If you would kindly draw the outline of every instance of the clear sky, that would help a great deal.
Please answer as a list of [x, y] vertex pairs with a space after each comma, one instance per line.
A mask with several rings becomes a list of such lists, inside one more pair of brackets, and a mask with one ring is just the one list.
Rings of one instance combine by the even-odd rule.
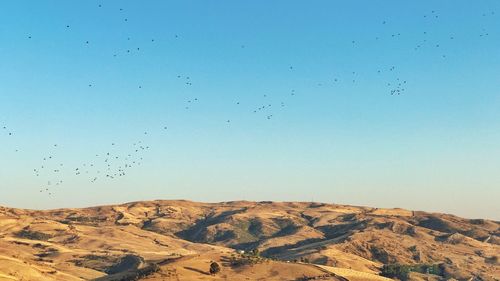
[[500, 2], [495, 0], [473, 1], [451, 0], [280, 1], [54, 1], [5, 0], [0, 3], [0, 205], [27, 208], [75, 207], [153, 199], [187, 199], [201, 201], [251, 200], [314, 201], [446, 212], [468, 217], [500, 218]]

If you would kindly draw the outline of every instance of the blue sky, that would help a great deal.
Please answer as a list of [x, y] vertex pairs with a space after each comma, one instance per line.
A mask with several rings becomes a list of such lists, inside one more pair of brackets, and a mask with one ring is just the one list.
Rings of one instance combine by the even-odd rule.
[[[485, 217], [499, 219], [500, 168], [500, 78], [500, 3], [495, 1], [213, 1], [23, 1], [2, 1], [0, 14], [0, 205], [30, 208], [74, 207], [148, 199], [188, 199], [202, 201], [245, 200], [311, 200], [338, 203], [448, 212], [468, 217]], [[108, 165], [104, 160], [107, 153], [120, 158]], [[126, 170], [126, 176], [113, 175], [119, 170]], [[390, 95], [397, 88], [402, 95]]]

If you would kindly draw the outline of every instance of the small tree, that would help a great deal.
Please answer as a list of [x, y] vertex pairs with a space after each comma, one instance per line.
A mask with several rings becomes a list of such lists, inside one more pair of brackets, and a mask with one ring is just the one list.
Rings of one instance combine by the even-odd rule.
[[252, 250], [251, 253], [253, 256], [258, 257], [260, 256], [260, 251], [256, 248]]
[[221, 269], [220, 265], [216, 262], [212, 262], [210, 265], [210, 274], [213, 275], [214, 275], [220, 272], [221, 270]]

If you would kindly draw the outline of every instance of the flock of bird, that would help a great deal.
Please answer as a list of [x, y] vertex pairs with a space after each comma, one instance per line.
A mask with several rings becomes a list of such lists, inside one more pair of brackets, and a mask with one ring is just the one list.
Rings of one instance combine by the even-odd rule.
[[82, 177], [90, 183], [94, 183], [98, 181], [116, 179], [125, 176], [130, 170], [141, 165], [143, 160], [144, 155], [151, 147], [140, 140], [134, 143], [120, 146], [118, 143], [111, 143], [108, 148], [100, 153], [96, 153], [85, 162], [75, 167], [69, 167], [63, 163], [63, 157], [58, 157], [58, 145], [55, 144], [51, 153], [44, 157], [40, 166], [33, 169], [34, 176], [43, 178], [43, 185], [39, 191], [50, 195], [54, 192], [54, 188], [64, 184], [64, 177], [70, 174], [77, 177]]
[[[40, 165], [32, 169], [34, 177], [42, 178], [40, 193], [54, 194], [55, 188], [64, 184], [67, 177], [71, 176], [84, 178], [90, 183], [107, 180], [114, 180], [125, 176], [133, 169], [142, 164], [146, 153], [150, 148], [143, 139], [136, 142], [128, 144], [111, 143], [106, 149], [89, 156], [87, 160], [76, 166], [70, 166], [58, 157], [60, 147], [55, 143], [50, 152], [40, 159]], [[291, 99], [298, 94], [295, 89], [290, 89], [288, 93], [279, 97], [280, 101], [271, 102], [267, 93], [262, 95], [258, 106], [245, 104], [243, 101], [237, 100], [231, 103], [241, 111], [245, 111], [268, 120], [273, 119], [277, 110], [285, 108]], [[387, 94], [394, 96], [404, 95], [410, 82], [398, 76], [398, 68], [394, 65], [379, 67], [374, 74], [381, 75], [381, 83], [387, 87]], [[338, 75], [330, 80], [317, 82], [315, 86], [332, 85], [343, 83], [355, 84], [359, 82], [358, 74], [355, 70], [345, 75]], [[417, 52], [425, 48], [442, 49], [442, 43], [433, 41], [428, 38], [429, 31], [423, 30], [418, 38], [413, 50]], [[126, 48], [121, 52], [114, 52], [110, 55], [115, 58], [125, 55], [143, 51], [140, 46]], [[397, 40], [403, 36], [401, 32], [395, 32], [387, 36], [374, 36], [375, 41], [390, 40]], [[194, 106], [202, 101], [197, 97], [191, 97], [182, 105], [185, 110], [192, 110]], [[193, 82], [191, 77], [187, 75], [177, 75], [177, 80], [182, 82], [187, 87], [193, 86]], [[423, 17], [429, 20], [436, 21], [440, 19], [440, 15], [435, 11], [431, 11]], [[7, 137], [12, 137], [14, 132], [6, 125], [1, 128], [0, 134]], [[478, 37], [488, 37], [489, 33], [485, 28], [479, 32]], [[389, 24], [389, 19], [380, 23], [382, 28], [387, 32]], [[444, 40], [453, 41], [460, 35], [450, 34]], [[363, 40], [349, 40], [355, 49]], [[88, 47], [93, 44], [90, 40], [82, 39], [83, 46]], [[482, 13], [482, 17], [495, 16], [495, 12]], [[291, 64], [286, 71], [294, 72], [297, 67]], [[123, 17], [123, 24], [128, 24], [129, 18]], [[442, 59], [447, 58], [446, 51], [442, 50]], [[95, 87], [94, 82], [88, 82], [88, 88]], [[228, 117], [224, 122], [230, 124], [233, 120]], [[28, 40], [33, 38], [34, 34], [30, 34], [26, 36]], [[62, 23], [70, 31], [71, 25]], [[96, 8], [101, 9], [104, 4], [98, 4]], [[152, 38], [149, 43], [153, 44], [157, 41]], [[246, 45], [241, 44], [240, 49], [246, 49]], [[179, 35], [175, 34], [174, 39], [180, 39]], [[123, 12], [124, 8], [118, 8], [118, 12]], [[166, 126], [158, 129], [166, 131]], [[138, 89], [142, 89], [143, 85], [138, 85]], [[125, 39], [130, 42], [131, 37]], [[145, 136], [149, 132], [144, 132]]]

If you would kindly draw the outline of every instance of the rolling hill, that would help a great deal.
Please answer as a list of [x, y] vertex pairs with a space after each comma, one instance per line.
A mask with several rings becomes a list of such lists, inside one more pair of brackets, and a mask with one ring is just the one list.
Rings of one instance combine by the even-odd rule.
[[[79, 209], [62, 209], [42, 211], [0, 207], [0, 280], [248, 280], [390, 280], [386, 277], [411, 280], [500, 280], [500, 222], [480, 219], [466, 219], [451, 215], [394, 209], [383, 209], [308, 202], [252, 202], [242, 201], [215, 203], [201, 203], [186, 201], [146, 201]], [[212, 275], [208, 270], [214, 261], [221, 266], [220, 272]]]

